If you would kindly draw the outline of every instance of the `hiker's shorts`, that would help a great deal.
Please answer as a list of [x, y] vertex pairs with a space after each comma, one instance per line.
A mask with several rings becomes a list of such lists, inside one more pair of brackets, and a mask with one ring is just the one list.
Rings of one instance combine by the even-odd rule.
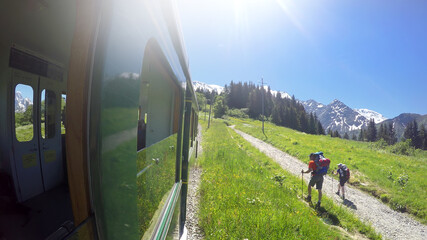
[[309, 184], [312, 188], [316, 183], [316, 189], [320, 190], [321, 188], [322, 190], [323, 180], [323, 175], [319, 174], [315, 175], [312, 175], [310, 180]]
[[344, 186], [344, 185], [347, 181], [347, 179], [343, 179], [345, 178], [339, 180], [340, 184], [340, 186]]

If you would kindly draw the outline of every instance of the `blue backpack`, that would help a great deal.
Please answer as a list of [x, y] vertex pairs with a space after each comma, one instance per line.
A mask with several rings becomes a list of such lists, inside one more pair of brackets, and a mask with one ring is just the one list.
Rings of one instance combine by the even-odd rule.
[[330, 163], [330, 162], [331, 161], [323, 156], [323, 152], [316, 152], [315, 155], [315, 159], [314, 161], [317, 167], [315, 171], [314, 170], [315, 174], [317, 174], [326, 175], [328, 171]]

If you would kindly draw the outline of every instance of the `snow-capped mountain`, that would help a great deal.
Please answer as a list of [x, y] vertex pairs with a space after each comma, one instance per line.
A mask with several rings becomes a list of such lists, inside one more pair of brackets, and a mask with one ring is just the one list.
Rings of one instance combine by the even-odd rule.
[[194, 81], [193, 82], [193, 86], [194, 90], [201, 89], [205, 90], [209, 90], [210, 92], [215, 91], [219, 94], [224, 90], [224, 87], [218, 86], [220, 85], [207, 84], [202, 82]]
[[373, 118], [375, 121], [375, 123], [379, 123], [384, 121], [388, 119], [383, 116], [383, 115], [374, 111], [367, 109], [353, 109], [356, 111], [360, 114], [369, 119]]
[[15, 94], [15, 112], [25, 112], [28, 106], [33, 104], [31, 100], [23, 97], [21, 92], [17, 91]]
[[370, 119], [374, 118], [375, 122], [378, 123], [386, 119], [380, 114], [371, 110], [365, 109], [353, 109], [349, 107], [340, 101], [336, 99], [333, 102], [327, 105], [324, 105], [313, 100], [303, 101], [301, 102], [303, 105], [307, 113], [311, 113], [312, 112], [316, 114], [324, 129], [330, 129], [333, 131], [337, 130], [341, 134], [354, 130], [356, 130], [367, 127]]
[[[299, 101], [304, 107], [307, 113], [316, 113], [317, 116], [322, 125], [325, 130], [330, 129], [333, 131], [337, 130], [341, 134], [355, 130], [359, 130], [368, 126], [369, 121], [372, 117], [375, 121], [375, 123], [379, 123], [387, 119], [382, 115], [374, 111], [367, 109], [353, 109], [336, 99], [334, 101], [327, 105], [314, 101], [316, 100]], [[204, 90], [214, 91], [214, 90], [220, 93], [224, 90], [224, 87], [203, 83], [204, 82], [193, 81], [193, 86], [195, 90], [200, 88]], [[291, 95], [286, 92], [282, 91], [270, 90], [274, 97], [279, 92], [283, 98], [291, 98]], [[265, 90], [269, 88], [264, 85]]]
[[271, 90], [272, 95], [274, 96], [278, 95], [276, 94], [279, 93], [281, 94], [281, 98], [286, 98], [291, 99], [291, 97], [287, 92], [279, 91]]
[[322, 104], [317, 102], [314, 100], [310, 99], [310, 100], [300, 102], [303, 104], [303, 105], [307, 113], [315, 112], [317, 116], [320, 112], [319, 111], [323, 109], [326, 106]]

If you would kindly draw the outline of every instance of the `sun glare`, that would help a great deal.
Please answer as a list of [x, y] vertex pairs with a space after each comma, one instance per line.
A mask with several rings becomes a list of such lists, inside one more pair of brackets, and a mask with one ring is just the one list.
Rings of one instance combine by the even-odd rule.
[[308, 33], [302, 24], [299, 18], [293, 9], [295, 9], [295, 5], [293, 5], [292, 1], [284, 0], [275, 0], [276, 2], [295, 27], [306, 37], [309, 38], [309, 34]]

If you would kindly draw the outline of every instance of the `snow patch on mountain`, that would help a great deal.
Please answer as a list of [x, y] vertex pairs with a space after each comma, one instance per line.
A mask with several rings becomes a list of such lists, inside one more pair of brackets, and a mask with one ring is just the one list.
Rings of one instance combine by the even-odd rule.
[[377, 123], [382, 121], [386, 119], [380, 114], [374, 111], [366, 109], [353, 109], [349, 107], [340, 101], [336, 99], [327, 105], [319, 103], [314, 100], [301, 101], [307, 113], [315, 113], [325, 129], [330, 129], [333, 131], [337, 130], [341, 134], [354, 130], [358, 130], [362, 128], [366, 128], [369, 122], [369, 119], [374, 118], [376, 123]]
[[28, 107], [28, 106], [33, 104], [31, 100], [29, 98], [25, 98], [23, 97], [21, 92], [20, 91], [16, 91], [15, 96], [15, 112], [25, 112]]
[[383, 115], [374, 111], [367, 109], [353, 109], [363, 116], [368, 119], [374, 119], [375, 123], [379, 123], [384, 121], [388, 119], [383, 116]]
[[281, 94], [281, 98], [286, 98], [291, 99], [291, 97], [288, 93], [281, 91], [279, 91], [271, 90], [272, 95], [274, 96], [278, 95], [276, 94], [279, 93]]
[[[281, 91], [272, 90], [270, 89], [271, 94], [274, 96], [276, 96], [279, 92], [280, 94], [282, 99], [285, 98], [291, 99], [290, 93], [289, 95], [287, 92]], [[264, 86], [264, 88], [267, 92], [269, 87], [269, 86]]]
[[215, 91], [219, 94], [221, 94], [224, 89], [225, 88], [218, 85], [211, 84], [207, 84], [202, 82], [197, 81], [193, 81], [193, 86], [194, 90], [201, 89], [211, 91], [209, 92]]

